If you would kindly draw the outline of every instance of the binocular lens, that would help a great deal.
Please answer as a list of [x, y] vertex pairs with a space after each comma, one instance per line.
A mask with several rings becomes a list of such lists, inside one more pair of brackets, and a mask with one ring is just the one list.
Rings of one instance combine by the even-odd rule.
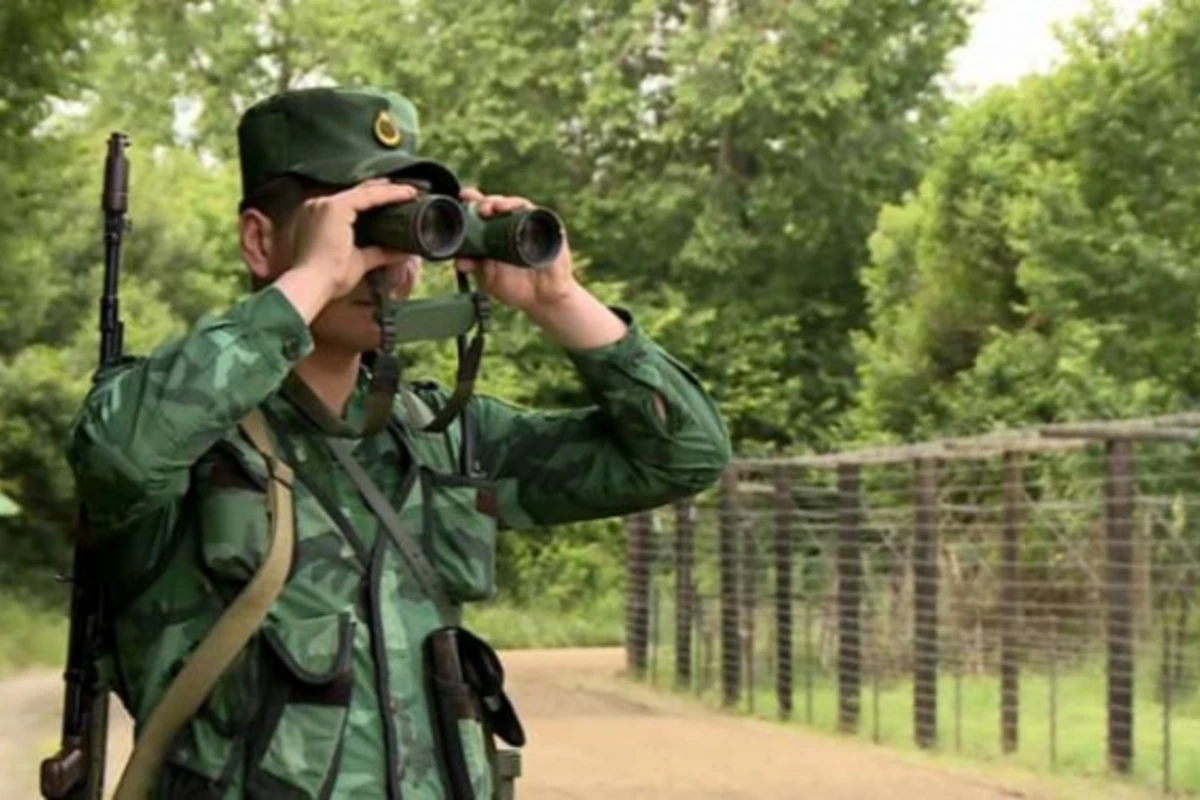
[[523, 263], [533, 265], [547, 264], [556, 258], [562, 243], [560, 226], [555, 215], [543, 209], [536, 209], [522, 215], [514, 233], [514, 245]]
[[355, 224], [355, 246], [374, 245], [410, 253], [431, 261], [443, 261], [458, 257], [495, 259], [520, 266], [543, 268], [553, 262], [563, 246], [562, 225], [557, 215], [548, 209], [538, 208], [481, 219], [473, 205], [465, 207], [456, 199], [442, 195], [425, 195], [411, 202], [391, 204], [362, 212]]
[[418, 213], [415, 233], [423, 252], [430, 258], [434, 260], [449, 258], [460, 245], [464, 234], [465, 220], [461, 207], [452, 199], [443, 197], [433, 197], [428, 199]]

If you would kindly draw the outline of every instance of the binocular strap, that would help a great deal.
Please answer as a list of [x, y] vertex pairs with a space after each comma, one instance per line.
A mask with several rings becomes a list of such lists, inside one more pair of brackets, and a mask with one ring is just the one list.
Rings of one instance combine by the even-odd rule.
[[475, 308], [475, 317], [478, 325], [475, 335], [468, 346], [464, 346], [465, 336], [458, 336], [458, 365], [456, 385], [452, 395], [425, 429], [430, 432], [442, 432], [467, 403], [473, 393], [482, 359], [485, 342], [485, 335], [489, 312], [488, 296], [478, 291], [471, 295]]

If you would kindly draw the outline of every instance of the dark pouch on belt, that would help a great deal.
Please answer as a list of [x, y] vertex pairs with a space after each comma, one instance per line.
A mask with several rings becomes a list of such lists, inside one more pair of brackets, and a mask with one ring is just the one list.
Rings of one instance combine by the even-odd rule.
[[438, 725], [456, 724], [457, 720], [481, 714], [486, 727], [510, 746], [522, 747], [527, 739], [511, 701], [504, 691], [504, 670], [499, 658], [491, 646], [464, 628], [451, 626], [432, 632], [425, 643], [426, 658], [435, 707], [443, 720]]
[[424, 642], [424, 656], [427, 670], [434, 731], [437, 738], [451, 800], [473, 800], [474, 796], [467, 761], [459, 731], [459, 720], [482, 718], [485, 736], [494, 733], [511, 746], [518, 747], [525, 743], [525, 733], [503, 688], [503, 668], [497, 655], [491, 647], [465, 629], [452, 626], [433, 631]]
[[526, 741], [525, 733], [513, 706], [504, 689], [504, 671], [501, 661], [491, 646], [467, 630], [461, 628], [456, 631], [463, 674], [466, 681], [474, 690], [481, 704], [485, 723], [492, 732], [510, 746], [523, 747]]

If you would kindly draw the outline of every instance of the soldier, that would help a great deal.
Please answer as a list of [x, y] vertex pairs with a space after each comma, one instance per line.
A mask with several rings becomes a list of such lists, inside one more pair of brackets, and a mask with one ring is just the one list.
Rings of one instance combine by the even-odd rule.
[[[493, 797], [492, 723], [512, 726], [512, 715], [483, 718], [479, 696], [450, 736], [435, 723], [427, 645], [433, 632], [455, 624], [461, 605], [491, 596], [496, 535], [504, 529], [575, 522], [646, 510], [700, 491], [715, 482], [730, 456], [729, 438], [714, 403], [684, 366], [649, 340], [627, 311], [604, 306], [574, 277], [569, 246], [545, 271], [463, 259], [455, 264], [495, 301], [514, 307], [561, 347], [595, 404], [571, 410], [523, 410], [495, 398], [474, 394], [443, 433], [426, 430], [451, 393], [429, 382], [403, 386], [382, 404], [370, 357], [382, 338], [368, 273], [384, 276], [401, 312], [420, 267], [409, 254], [355, 245], [352, 223], [367, 208], [413, 200], [418, 190], [391, 179], [415, 175], [477, 207], [482, 218], [531, 206], [526, 200], [459, 187], [449, 170], [417, 155], [417, 114], [408, 99], [383, 91], [321, 88], [284, 92], [248, 109], [237, 129], [243, 182], [238, 241], [254, 290], [221, 314], [203, 319], [185, 335], [101, 375], [72, 426], [67, 453], [101, 553], [112, 624], [107, 668], [116, 692], [138, 725], [138, 747], [162, 738], [140, 781], [163, 798], [396, 798], [430, 800], [453, 796], [449, 783], [466, 777], [474, 798]], [[197, 710], [151, 734], [148, 720], [215, 623], [271, 559], [282, 530], [295, 537], [283, 584], [256, 632], [205, 692]], [[422, 579], [421, 563], [432, 567], [437, 587]], [[462, 632], [476, 657], [483, 644]]]

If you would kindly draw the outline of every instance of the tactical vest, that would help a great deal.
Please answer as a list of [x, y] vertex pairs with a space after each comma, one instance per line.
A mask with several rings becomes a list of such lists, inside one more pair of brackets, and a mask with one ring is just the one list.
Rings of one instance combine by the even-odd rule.
[[[305, 480], [303, 459], [273, 425], [272, 448], [295, 473], [289, 484], [296, 542], [285, 581], [264, 622], [164, 751], [154, 798], [327, 798], [373, 796], [433, 800], [448, 797], [439, 756], [445, 745], [431, 721], [427, 637], [446, 624], [389, 535], [380, 527], [356, 547], [343, 514], [330, 498], [318, 496]], [[262, 565], [270, 534], [271, 460], [243, 434], [231, 432], [193, 468], [193, 486], [181, 505], [171, 551], [160, 555], [161, 568], [137, 587], [128, 587], [115, 619], [114, 684], [139, 724], [145, 721], [197, 646]], [[489, 597], [493, 592], [497, 520], [480, 510], [480, 497], [499, 488], [492, 480], [462, 474], [459, 458], [463, 432], [461, 417], [444, 433], [430, 434], [418, 430], [431, 411], [413, 394], [400, 394], [395, 401], [396, 420], [385, 437], [389, 463], [400, 463], [402, 446], [411, 460], [397, 514], [402, 525], [423, 547], [453, 607]], [[476, 710], [458, 721], [457, 732], [475, 799], [494, 798], [496, 761], [486, 717]], [[362, 730], [375, 719], [383, 722], [363, 752], [346, 752], [346, 732], [351, 724]], [[386, 783], [401, 788], [396, 795], [364, 793]], [[342, 760], [365, 767], [356, 775], [337, 769]]]

